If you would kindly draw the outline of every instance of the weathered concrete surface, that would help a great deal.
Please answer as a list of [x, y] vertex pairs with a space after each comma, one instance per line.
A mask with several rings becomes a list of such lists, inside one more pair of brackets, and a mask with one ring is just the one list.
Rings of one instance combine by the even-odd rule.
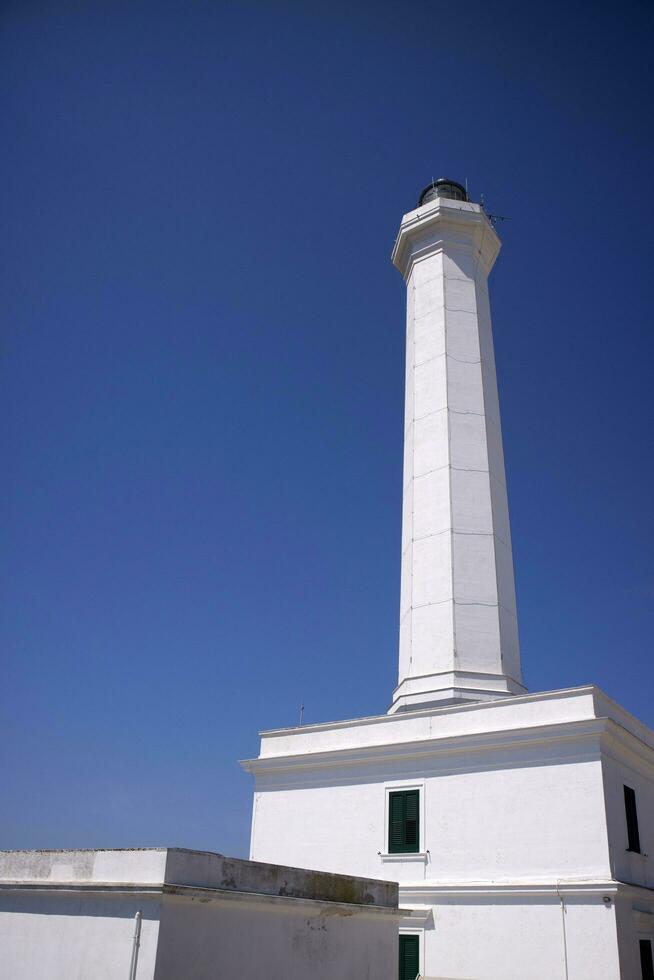
[[89, 849], [0, 851], [0, 881], [17, 880], [27, 882], [47, 881], [52, 882], [100, 882], [163, 883], [168, 852], [167, 848], [136, 848], [132, 849]]
[[317, 901], [398, 908], [398, 886], [394, 882], [336, 874], [225, 857], [216, 853], [169, 849], [164, 882], [241, 891], [274, 896], [284, 896]]
[[359, 980], [363, 977], [395, 980], [398, 924], [398, 885], [390, 882], [230, 858], [216, 853], [170, 848], [122, 850], [0, 851], [0, 980], [87, 980], [124, 980], [128, 976], [136, 925], [140, 921], [137, 980], [215, 980], [234, 977], [278, 980]]
[[172, 885], [225, 890], [326, 902], [398, 908], [398, 885], [394, 882], [316, 871], [227, 857], [218, 853], [176, 848], [154, 848], [150, 849], [0, 851], [0, 882], [77, 884], [90, 883], [142, 885]]

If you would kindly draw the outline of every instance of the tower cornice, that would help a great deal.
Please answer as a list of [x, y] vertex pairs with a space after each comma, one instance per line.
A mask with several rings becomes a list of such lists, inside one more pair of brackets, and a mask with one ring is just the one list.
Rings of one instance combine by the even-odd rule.
[[447, 242], [448, 247], [457, 246], [474, 249], [474, 253], [486, 276], [491, 270], [501, 247], [500, 240], [480, 205], [472, 203], [439, 198], [404, 215], [392, 254], [392, 261], [406, 280], [415, 261], [437, 251]]

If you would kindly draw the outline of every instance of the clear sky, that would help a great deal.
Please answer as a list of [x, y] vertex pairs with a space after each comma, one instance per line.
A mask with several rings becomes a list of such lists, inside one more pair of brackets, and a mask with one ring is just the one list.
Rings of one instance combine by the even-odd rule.
[[431, 177], [467, 178], [472, 197], [512, 219], [498, 226], [504, 245], [491, 284], [525, 679], [533, 692], [593, 682], [654, 726], [654, 620], [652, 238], [652, 5], [648, 3], [238, 2], [36, 2], [4, 0], [0, 26], [2, 362], [2, 705], [0, 847], [180, 845], [247, 855], [252, 785], [236, 761], [256, 754], [258, 729], [296, 724], [302, 700], [307, 722], [385, 712], [397, 677], [405, 288], [389, 257], [399, 222]]

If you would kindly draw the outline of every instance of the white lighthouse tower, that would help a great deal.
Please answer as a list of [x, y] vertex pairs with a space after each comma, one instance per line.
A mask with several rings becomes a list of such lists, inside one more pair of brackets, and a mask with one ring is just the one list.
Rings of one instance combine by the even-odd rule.
[[399, 679], [391, 711], [437, 704], [487, 700], [525, 692], [521, 680], [512, 551], [487, 279], [500, 249], [499, 239], [480, 206], [469, 203], [463, 186], [441, 179], [422, 192], [418, 209], [404, 217], [392, 257], [407, 283], [406, 373]]
[[528, 694], [522, 684], [506, 486], [487, 281], [501, 244], [481, 206], [469, 201], [463, 186], [446, 179], [433, 182], [421, 196], [418, 207], [404, 216], [392, 255], [407, 284], [407, 335], [399, 679], [387, 714], [262, 732], [259, 758], [242, 763], [255, 777], [251, 859], [399, 881], [404, 916], [398, 939], [398, 980], [415, 980], [416, 976], [477, 980], [654, 980], [654, 752], [654, 734], [594, 686]]

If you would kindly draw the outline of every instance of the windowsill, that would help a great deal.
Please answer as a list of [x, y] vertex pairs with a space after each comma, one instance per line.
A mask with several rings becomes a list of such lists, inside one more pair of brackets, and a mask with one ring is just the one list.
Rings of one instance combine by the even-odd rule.
[[429, 852], [416, 852], [394, 853], [378, 853], [383, 863], [384, 862], [419, 861], [425, 863], [428, 858]]
[[632, 854], [642, 858], [645, 859], [649, 856], [645, 852], [639, 851], [633, 850], [635, 849], [626, 848], [626, 853]]

